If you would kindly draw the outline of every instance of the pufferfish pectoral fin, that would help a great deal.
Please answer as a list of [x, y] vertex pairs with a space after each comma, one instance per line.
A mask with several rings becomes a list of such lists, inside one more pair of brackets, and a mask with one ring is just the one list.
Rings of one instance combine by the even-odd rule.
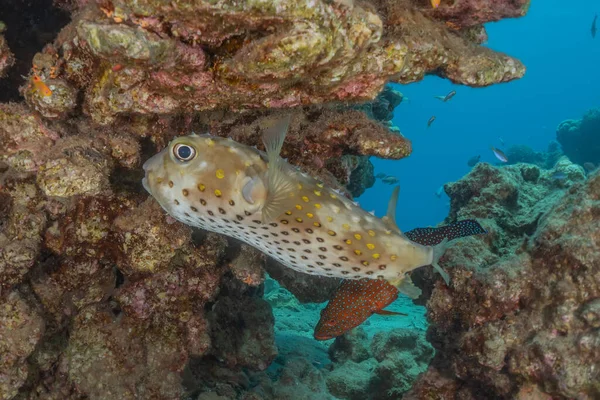
[[395, 220], [397, 203], [399, 195], [399, 186], [396, 186], [394, 189], [391, 197], [388, 204], [387, 214], [382, 219], [382, 220], [390, 230], [397, 233], [402, 234], [401, 230], [399, 228], [396, 223], [396, 218]]
[[290, 120], [289, 114], [288, 116], [274, 120], [270, 120], [264, 123], [263, 140], [266, 149], [268, 162], [267, 179], [267, 197], [264, 205], [262, 209], [262, 223], [270, 223], [287, 210], [293, 208], [296, 187], [296, 183], [294, 177], [295, 173], [280, 156], [280, 152], [286, 135]]
[[407, 275], [395, 281], [390, 281], [390, 283], [397, 287], [398, 291], [403, 294], [404, 294], [412, 299], [417, 299], [422, 293], [421, 289], [415, 286], [410, 277]]

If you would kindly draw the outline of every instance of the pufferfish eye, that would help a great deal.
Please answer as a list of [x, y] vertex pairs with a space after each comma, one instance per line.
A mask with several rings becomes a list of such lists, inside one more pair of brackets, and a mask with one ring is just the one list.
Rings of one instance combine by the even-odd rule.
[[188, 161], [192, 160], [195, 156], [196, 154], [196, 150], [192, 147], [188, 145], [184, 144], [178, 144], [173, 147], [173, 153], [176, 158], [181, 161]]

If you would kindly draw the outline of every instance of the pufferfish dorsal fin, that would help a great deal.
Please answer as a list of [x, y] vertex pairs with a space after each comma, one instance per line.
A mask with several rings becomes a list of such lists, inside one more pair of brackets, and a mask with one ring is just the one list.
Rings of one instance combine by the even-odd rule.
[[400, 230], [395, 221], [397, 204], [399, 193], [399, 186], [396, 186], [394, 189], [391, 197], [388, 204], [387, 214], [381, 219], [389, 229], [397, 233], [402, 234], [401, 230]]
[[270, 119], [263, 122], [263, 141], [266, 150], [268, 163], [267, 178], [267, 197], [264, 205], [262, 209], [262, 222], [267, 223], [271, 222], [286, 211], [294, 207], [293, 203], [295, 198], [296, 184], [294, 177], [295, 173], [280, 156], [280, 152], [290, 123], [290, 115], [275, 119]]

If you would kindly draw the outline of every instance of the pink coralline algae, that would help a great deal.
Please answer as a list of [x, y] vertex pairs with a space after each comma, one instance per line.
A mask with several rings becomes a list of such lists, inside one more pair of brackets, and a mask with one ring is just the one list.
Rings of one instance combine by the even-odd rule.
[[[525, 70], [520, 61], [478, 46], [465, 35], [426, 15], [429, 11], [407, 1], [375, 1], [375, 8], [368, 4], [316, 1], [282, 1], [275, 4], [225, 1], [189, 3], [176, 1], [164, 4], [142, 1], [113, 0], [102, 2], [100, 7], [84, 1], [70, 25], [63, 30], [54, 44], [45, 49], [46, 59], [37, 56], [34, 62], [38, 76], [56, 93], [45, 98], [27, 87], [22, 88], [28, 103], [48, 118], [60, 118], [72, 112], [78, 103], [74, 93], [82, 93], [83, 108], [97, 123], [112, 124], [119, 116], [131, 114], [166, 114], [218, 109], [284, 108], [337, 101], [366, 101], [374, 98], [388, 80], [405, 83], [422, 79], [426, 73], [436, 73], [455, 82], [473, 86], [484, 86], [521, 77]], [[501, 11], [491, 10], [495, 15], [502, 17]]]
[[[535, 392], [542, 398], [572, 398], [591, 399], [600, 396], [595, 370], [599, 367], [597, 299], [600, 295], [600, 246], [598, 213], [600, 209], [600, 177], [597, 173], [585, 180], [582, 168], [563, 160], [554, 168], [574, 172], [566, 181], [558, 182], [552, 178], [553, 171], [540, 170], [536, 167], [519, 164], [498, 169], [485, 164], [478, 164], [468, 176], [445, 187], [451, 199], [451, 218], [476, 217], [489, 231], [488, 235], [466, 239], [459, 245], [451, 247], [444, 257], [444, 263], [452, 278], [450, 286], [437, 282], [427, 303], [429, 317], [433, 323], [427, 335], [437, 349], [435, 358], [429, 370], [416, 385], [409, 398], [459, 398], [472, 399], [486, 397], [513, 399]], [[431, 387], [444, 388], [439, 394], [433, 394]], [[530, 174], [530, 168], [538, 169], [538, 174]]]

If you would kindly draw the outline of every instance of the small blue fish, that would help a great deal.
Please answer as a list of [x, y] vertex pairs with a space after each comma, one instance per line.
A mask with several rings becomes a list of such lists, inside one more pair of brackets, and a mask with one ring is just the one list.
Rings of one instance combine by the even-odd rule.
[[490, 146], [490, 147], [494, 154], [497, 159], [504, 163], [508, 162], [507, 156], [505, 155], [503, 151], [492, 146]]
[[552, 179], [556, 180], [561, 181], [565, 180], [567, 177], [567, 175], [562, 171], [556, 171], [551, 175]]
[[441, 198], [442, 194], [444, 190], [444, 185], [440, 186], [437, 190], [435, 194], [437, 196], [435, 197]]

